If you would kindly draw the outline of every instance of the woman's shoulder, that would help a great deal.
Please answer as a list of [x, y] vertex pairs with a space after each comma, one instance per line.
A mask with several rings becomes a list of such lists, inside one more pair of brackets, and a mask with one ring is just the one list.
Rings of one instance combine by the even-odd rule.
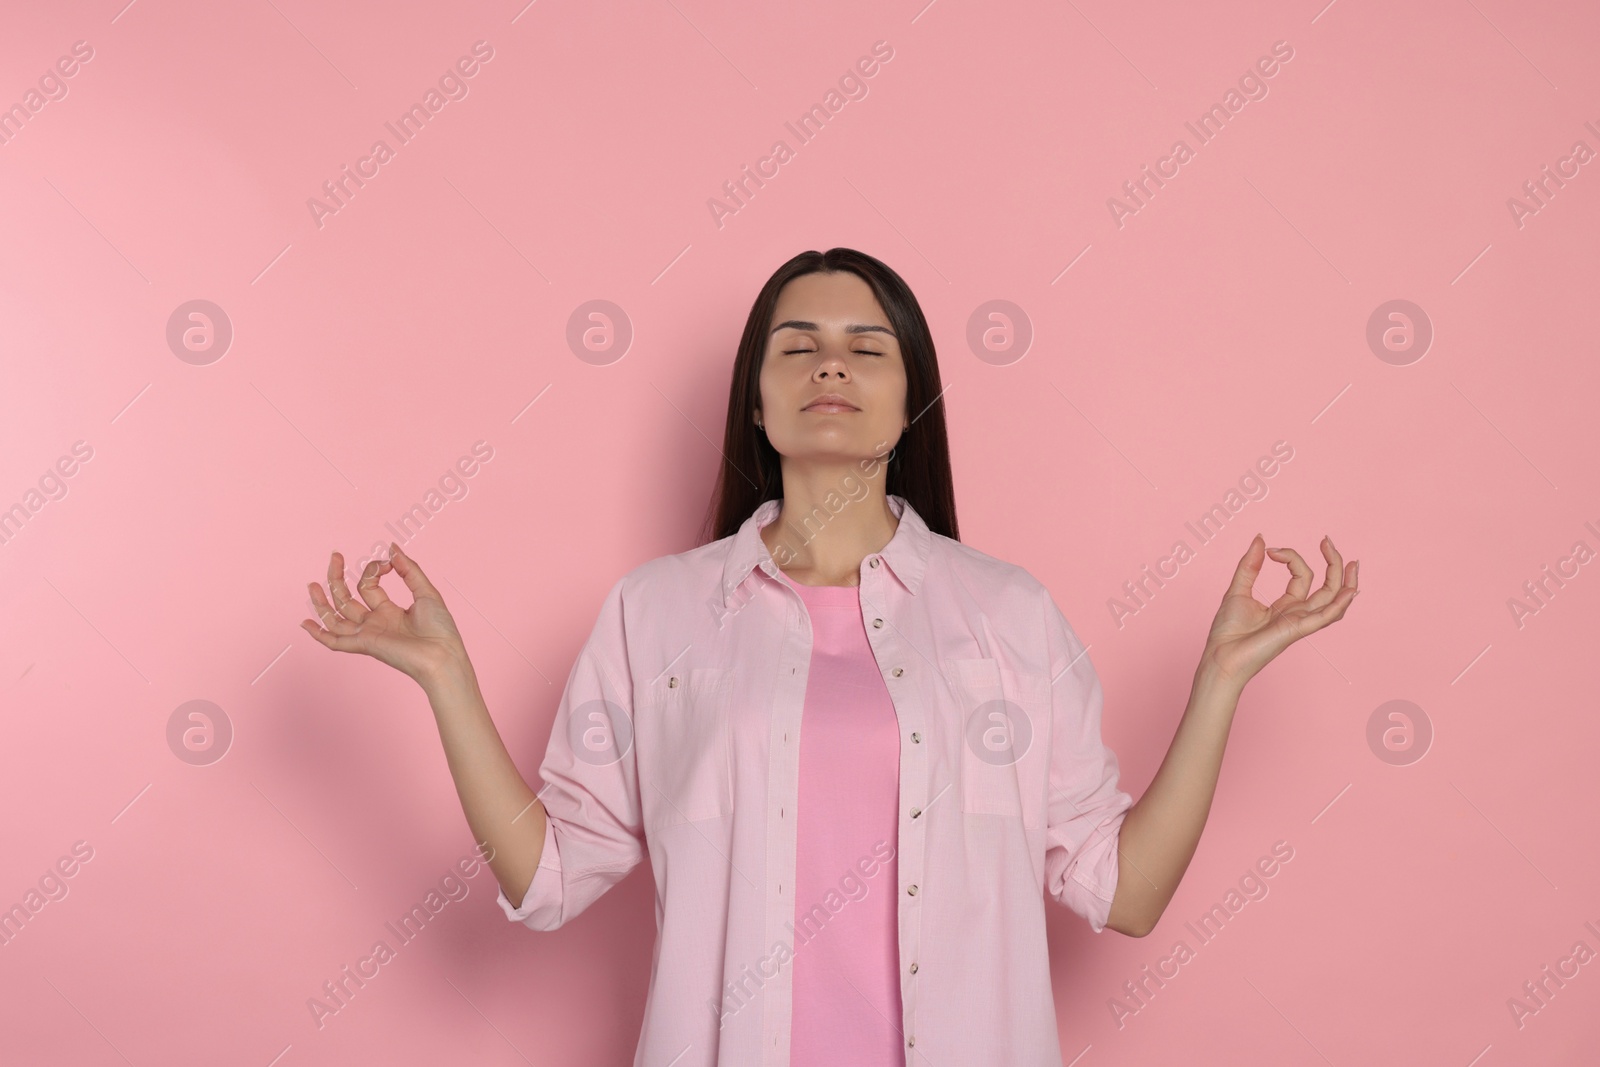
[[1010, 596], [1033, 597], [1049, 595], [1045, 586], [1025, 567], [939, 534], [932, 534], [930, 549], [930, 571], [938, 564], [953, 577], [961, 579], [963, 583]]
[[723, 579], [733, 540], [731, 536], [679, 552], [660, 555], [642, 562], [623, 574], [618, 583], [625, 598], [665, 595], [705, 595], [719, 587]]

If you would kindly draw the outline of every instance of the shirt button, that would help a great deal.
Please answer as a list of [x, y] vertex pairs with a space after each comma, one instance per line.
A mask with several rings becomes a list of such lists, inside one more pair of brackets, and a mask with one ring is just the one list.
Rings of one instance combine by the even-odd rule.
[[915, 896], [917, 893], [918, 889], [917, 885], [913, 884], [907, 888], [908, 895]]
[[892, 670], [892, 675], [895, 677], [900, 677], [904, 672], [903, 668], [897, 667]]
[[877, 618], [873, 620], [873, 624], [874, 628], [881, 628], [883, 624], [883, 620], [881, 618]]
[[869, 565], [875, 569], [879, 564], [879, 557], [873, 557], [870, 561]]
[[910, 973], [915, 974], [918, 970], [918, 964], [914, 962], [910, 965], [909, 969]]
[[914, 1046], [915, 1042], [914, 1040], [914, 1036], [908, 1036], [907, 1041], [908, 1047]]
[[911, 818], [915, 819], [919, 816], [921, 812], [921, 808], [913, 808], [910, 813]]
[[911, 737], [913, 743], [920, 743], [920, 732], [912, 732]]
[[675, 675], [669, 678], [669, 688], [676, 688], [678, 684], [678, 679]]

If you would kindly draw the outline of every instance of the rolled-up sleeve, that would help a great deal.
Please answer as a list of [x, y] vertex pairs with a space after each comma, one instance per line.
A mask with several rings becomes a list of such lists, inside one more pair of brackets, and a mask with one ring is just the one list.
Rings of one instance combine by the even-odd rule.
[[1118, 880], [1118, 838], [1133, 797], [1118, 788], [1119, 769], [1116, 755], [1101, 739], [1102, 689], [1086, 649], [1047, 593], [1046, 626], [1052, 683], [1052, 716], [1046, 834], [1045, 885], [1050, 897], [1087, 919], [1094, 933], [1105, 929]]
[[623, 578], [610, 589], [593, 630], [573, 665], [557, 710], [540, 772], [539, 798], [547, 814], [542, 855], [521, 905], [514, 905], [501, 889], [497, 899], [507, 918], [537, 930], [554, 930], [578, 915], [640, 863], [644, 853], [643, 825], [633, 728], [632, 674], [629, 666]]

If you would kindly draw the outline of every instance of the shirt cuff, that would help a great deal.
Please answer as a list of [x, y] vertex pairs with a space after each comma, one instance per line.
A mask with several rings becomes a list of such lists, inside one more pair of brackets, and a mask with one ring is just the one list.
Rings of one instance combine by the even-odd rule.
[[1095, 839], [1085, 845], [1063, 890], [1068, 906], [1086, 919], [1094, 933], [1102, 933], [1106, 927], [1119, 878], [1118, 842], [1123, 818], [1119, 817], [1110, 832], [1097, 834]]
[[547, 814], [545, 831], [540, 859], [528, 889], [520, 906], [513, 906], [502, 887], [498, 892], [497, 899], [508, 921], [521, 922], [535, 929], [548, 929], [554, 927], [548, 920], [551, 915], [558, 916], [562, 892], [560, 857], [554, 830], [554, 822]]

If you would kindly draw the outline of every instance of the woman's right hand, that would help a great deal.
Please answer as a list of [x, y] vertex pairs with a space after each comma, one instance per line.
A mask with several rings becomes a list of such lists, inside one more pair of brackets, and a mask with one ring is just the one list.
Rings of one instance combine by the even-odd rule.
[[[431, 584], [417, 564], [391, 543], [390, 559], [370, 562], [357, 582], [358, 598], [351, 594], [345, 583], [343, 556], [336, 551], [331, 554], [327, 575], [332, 604], [318, 583], [309, 583], [310, 595], [323, 625], [307, 618], [300, 625], [324, 646], [336, 651], [366, 654], [399, 670], [426, 687], [449, 669], [467, 664], [463, 642], [454, 621], [436, 588]], [[390, 600], [378, 582], [391, 568], [399, 574], [414, 598], [410, 608], [402, 608]]]

